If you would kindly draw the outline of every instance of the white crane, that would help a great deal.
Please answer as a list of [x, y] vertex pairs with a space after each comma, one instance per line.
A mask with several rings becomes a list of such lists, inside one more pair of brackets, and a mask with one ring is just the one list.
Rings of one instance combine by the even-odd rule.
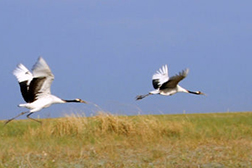
[[163, 66], [153, 75], [152, 79], [152, 83], [155, 90], [152, 91], [147, 94], [143, 95], [138, 95], [135, 100], [139, 100], [144, 98], [147, 96], [155, 94], [166, 95], [166, 96], [176, 94], [174, 93], [182, 92], [194, 94], [199, 95], [205, 95], [205, 94], [199, 91], [190, 91], [178, 85], [178, 83], [186, 77], [189, 71], [189, 69], [186, 69], [181, 72], [177, 75], [173, 76], [170, 78], [168, 76], [168, 69], [166, 64], [165, 66]]
[[30, 117], [30, 115], [44, 108], [48, 107], [53, 104], [60, 103], [76, 102], [79, 103], [88, 103], [80, 99], [69, 100], [65, 100], [57, 97], [51, 94], [50, 88], [53, 80], [54, 80], [54, 76], [51, 71], [49, 67], [45, 61], [42, 57], [39, 57], [37, 62], [35, 64], [32, 69], [32, 73], [22, 64], [18, 64], [16, 68], [13, 72], [13, 73], [16, 77], [19, 83], [21, 92], [24, 99], [27, 103], [23, 104], [19, 104], [19, 107], [24, 107], [30, 109], [29, 111], [23, 112], [16, 116], [10, 119], [5, 122], [5, 125], [14, 119], [24, 114], [28, 113], [27, 118], [29, 118], [40, 123], [42, 122]]

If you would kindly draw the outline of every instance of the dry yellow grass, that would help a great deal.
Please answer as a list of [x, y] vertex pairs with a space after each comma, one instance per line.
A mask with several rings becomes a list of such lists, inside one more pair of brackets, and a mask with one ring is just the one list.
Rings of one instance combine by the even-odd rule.
[[30, 137], [36, 137], [45, 138], [53, 136], [54, 137], [62, 137], [73, 136], [78, 138], [89, 137], [93, 137], [97, 138], [111, 136], [135, 137], [139, 138], [143, 141], [154, 141], [156, 136], [159, 140], [160, 137], [173, 137], [180, 136], [183, 132], [185, 127], [188, 129], [194, 126], [192, 123], [184, 120], [180, 122], [166, 120], [162, 120], [157, 117], [149, 115], [147, 116], [118, 116], [103, 112], [99, 112], [96, 116], [88, 118], [84, 116], [72, 114], [73, 115], [68, 115], [64, 118], [60, 118], [53, 121], [49, 120], [44, 121], [42, 127], [38, 127], [36, 128], [32, 127], [28, 127], [23, 136]]
[[97, 115], [93, 117], [86, 117], [82, 115], [70, 115], [63, 118], [53, 119], [44, 119], [42, 126], [30, 120], [26, 120], [14, 121], [5, 127], [0, 127], [0, 167], [252, 167], [252, 113], [203, 114], [173, 115], [119, 116], [101, 112]]

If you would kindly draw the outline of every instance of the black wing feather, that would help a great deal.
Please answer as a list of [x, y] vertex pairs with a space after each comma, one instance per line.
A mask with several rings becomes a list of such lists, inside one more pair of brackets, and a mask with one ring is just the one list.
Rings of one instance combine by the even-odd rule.
[[36, 100], [36, 96], [39, 92], [42, 86], [46, 79], [46, 77], [40, 77], [38, 78], [33, 78], [30, 84], [29, 89], [29, 94], [31, 102], [35, 101]]
[[157, 89], [160, 87], [159, 83], [159, 79], [153, 79], [152, 82], [154, 88]]
[[180, 71], [179, 74], [172, 77], [166, 82], [162, 84], [163, 85], [159, 88], [162, 90], [163, 89], [171, 88], [175, 88], [181, 80], [182, 80], [186, 77], [189, 70], [187, 68], [185, 71], [184, 69], [181, 73]]
[[31, 102], [31, 101], [28, 90], [28, 81], [22, 81], [24, 82], [19, 82], [20, 90], [22, 94], [23, 98], [27, 103]]

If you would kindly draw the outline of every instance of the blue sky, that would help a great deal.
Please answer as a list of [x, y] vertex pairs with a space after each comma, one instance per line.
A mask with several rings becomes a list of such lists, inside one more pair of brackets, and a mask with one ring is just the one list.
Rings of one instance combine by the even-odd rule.
[[[0, 50], [1, 64], [0, 68], [1, 106], [0, 119], [8, 119], [27, 109], [16, 107], [20, 103], [24, 103], [20, 93], [18, 84], [12, 72], [18, 63], [22, 63], [30, 70], [40, 55], [46, 60], [55, 76], [52, 86], [52, 93], [64, 99], [79, 98], [94, 103], [100, 107], [96, 107], [92, 104], [66, 104], [54, 105], [33, 115], [33, 117], [61, 117], [65, 114], [78, 113], [93, 114], [100, 110], [108, 111], [114, 114], [124, 115], [147, 114], [173, 114], [237, 111], [251, 111], [252, 107], [251, 100], [252, 69], [251, 65], [252, 41], [252, 1], [200, 1], [196, 0], [188, 1], [150, 1], [146, 0], [132, 1], [117, 1], [113, 0], [101, 1], [96, 0], [88, 1], [67, 0], [59, 1], [52, 1], [48, 0], [42, 1], [12, 0], [14, 1], [0, 1]], [[209, 96], [199, 96], [182, 93], [171, 96], [151, 96], [139, 101], [135, 101], [135, 95], [144, 94], [152, 90], [151, 76], [164, 64], [168, 65], [170, 77], [185, 68], [190, 68], [189, 75], [179, 84], [189, 90], [200, 90]]]

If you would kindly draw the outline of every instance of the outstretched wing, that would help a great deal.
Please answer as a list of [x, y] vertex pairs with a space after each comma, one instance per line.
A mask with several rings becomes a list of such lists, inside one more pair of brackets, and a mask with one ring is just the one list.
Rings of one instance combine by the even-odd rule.
[[161, 85], [169, 80], [168, 73], [168, 69], [167, 65], [163, 65], [165, 66], [161, 66], [163, 67], [158, 70], [160, 71], [158, 71], [153, 75], [152, 80], [153, 87], [156, 89], [158, 89]]
[[189, 69], [186, 69], [181, 72], [178, 72], [180, 73], [176, 75], [171, 77], [168, 81], [163, 84], [160, 89], [173, 88], [175, 88], [180, 81], [184, 79], [187, 75], [189, 71]]
[[23, 97], [26, 102], [30, 102], [31, 101], [30, 98], [28, 90], [29, 90], [29, 85], [32, 80], [33, 76], [29, 70], [22, 64], [18, 64], [14, 71], [13, 70], [13, 75], [15, 75], [19, 83], [21, 92]]
[[42, 57], [39, 57], [37, 62], [35, 64], [32, 69], [33, 75], [33, 79], [30, 84], [29, 91], [29, 92], [33, 94], [34, 98], [35, 99], [40, 96], [47, 94], [51, 94], [50, 88], [53, 80], [54, 80], [54, 76], [51, 71], [49, 67], [45, 61]]
[[30, 82], [32, 80], [33, 76], [31, 72], [22, 64], [18, 64], [14, 71], [13, 70], [13, 75], [15, 75], [19, 83], [20, 82], [28, 81]]

